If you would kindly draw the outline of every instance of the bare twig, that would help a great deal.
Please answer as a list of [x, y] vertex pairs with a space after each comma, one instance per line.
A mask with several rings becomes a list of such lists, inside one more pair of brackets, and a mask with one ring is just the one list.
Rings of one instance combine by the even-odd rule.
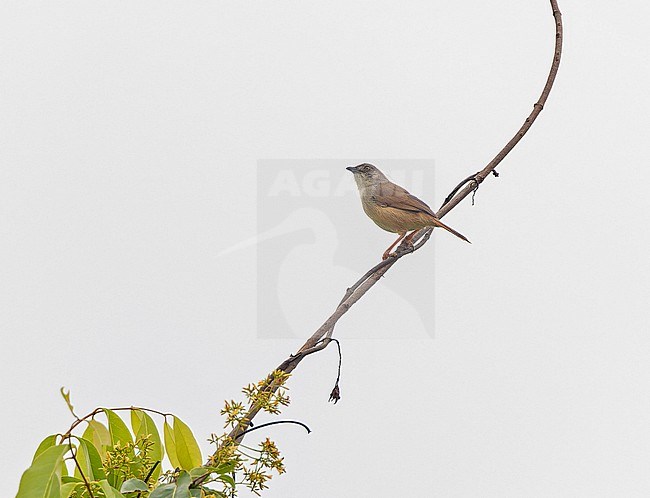
[[[153, 474], [155, 470], [161, 463], [161, 461], [157, 460], [148, 472], [144, 480], [144, 481], [146, 485]], [[142, 497], [141, 496], [142, 491], [138, 491], [137, 495], [135, 496], [138, 498]]]
[[90, 419], [94, 418], [94, 416], [104, 412], [107, 409], [113, 411], [126, 411], [139, 410], [143, 411], [157, 414], [162, 416], [166, 418], [174, 415], [170, 413], [166, 413], [156, 410], [147, 408], [130, 406], [132, 407], [125, 407], [107, 408], [101, 407], [97, 408], [85, 416], [81, 418], [77, 418], [73, 423], [65, 434], [63, 434], [63, 439], [69, 437], [74, 429], [81, 423]]
[[240, 434], [238, 438], [242, 438], [246, 434], [262, 428], [274, 425], [283, 424], [293, 424], [298, 425], [302, 427], [306, 430], [308, 434], [311, 433], [311, 429], [305, 424], [299, 421], [289, 420], [280, 420], [278, 421], [273, 421], [261, 424], [250, 428]]
[[[367, 293], [398, 260], [420, 248], [427, 242], [433, 229], [429, 227], [421, 230], [413, 239], [415, 246], [399, 246], [396, 255], [374, 266], [346, 291], [341, 301], [332, 314], [305, 343], [296, 354], [292, 355], [276, 368], [290, 374], [306, 356], [325, 347], [320, 341], [330, 338], [337, 322], [361, 297]], [[532, 111], [515, 135], [483, 169], [462, 181], [450, 194], [436, 214], [437, 218], [442, 218], [480, 185], [485, 179], [517, 144], [530, 128], [542, 110], [551, 91], [558, 69], [562, 52], [563, 30], [561, 14], [556, 0], [550, 0], [556, 28], [556, 41], [553, 59], [548, 77], [542, 92]], [[242, 422], [230, 432], [230, 438], [239, 439], [244, 434], [253, 419], [260, 410], [260, 406], [253, 404]], [[273, 392], [279, 387], [279, 383], [271, 382], [267, 389]]]
[[148, 483], [149, 480], [153, 474], [156, 468], [160, 465], [161, 461], [157, 460], [148, 472], [144, 480], [145, 483]]
[[[446, 214], [452, 209], [471, 192], [475, 190], [517, 144], [528, 131], [536, 119], [543, 109], [551, 90], [556, 77], [560, 62], [562, 52], [563, 34], [563, 29], [561, 13], [556, 0], [550, 0], [551, 5], [556, 27], [556, 40], [553, 60], [549, 74], [546, 83], [538, 100], [533, 106], [533, 110], [513, 137], [482, 170], [464, 180], [447, 198], [436, 215], [440, 218]], [[457, 190], [461, 185], [466, 185], [460, 192], [456, 194]]]
[[334, 342], [337, 344], [339, 360], [338, 364], [337, 377], [334, 388], [331, 392], [330, 396], [329, 401], [335, 404], [340, 400], [340, 391], [339, 384], [341, 373], [342, 359], [342, 355], [340, 343], [337, 339], [327, 339]]
[[72, 458], [78, 471], [85, 486], [88, 491], [90, 498], [94, 498], [94, 496], [91, 485], [84, 473], [82, 468], [77, 458], [76, 451], [73, 447], [72, 442], [72, 437], [68, 436], [68, 444]]

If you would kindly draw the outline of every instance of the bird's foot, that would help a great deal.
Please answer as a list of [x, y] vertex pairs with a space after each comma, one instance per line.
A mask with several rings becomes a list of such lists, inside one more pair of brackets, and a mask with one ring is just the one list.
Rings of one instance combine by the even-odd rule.
[[405, 239], [398, 247], [395, 253], [395, 255], [403, 254], [406, 253], [413, 252], [414, 248], [414, 246], [411, 240], [409, 240]]
[[390, 252], [385, 252], [382, 256], [382, 261], [384, 261], [388, 259], [389, 258], [394, 258], [398, 257], [401, 253], [402, 251], [398, 248], [395, 252], [389, 253]]

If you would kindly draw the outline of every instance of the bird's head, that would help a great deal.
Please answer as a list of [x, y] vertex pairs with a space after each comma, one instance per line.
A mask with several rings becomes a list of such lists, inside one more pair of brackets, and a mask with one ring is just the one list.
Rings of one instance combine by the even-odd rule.
[[357, 166], [351, 166], [346, 168], [347, 170], [353, 172], [355, 180], [359, 188], [367, 187], [388, 181], [384, 174], [372, 164], [364, 163]]

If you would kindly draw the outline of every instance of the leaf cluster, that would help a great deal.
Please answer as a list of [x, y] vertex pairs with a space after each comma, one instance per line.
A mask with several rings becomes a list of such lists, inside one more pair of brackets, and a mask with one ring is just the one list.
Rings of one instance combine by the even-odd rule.
[[[198, 443], [188, 425], [175, 415], [139, 407], [117, 408], [98, 408], [80, 419], [75, 413], [69, 393], [62, 389], [61, 393], [75, 420], [67, 433], [47, 436], [37, 448], [30, 467], [23, 474], [16, 498], [228, 498], [236, 496], [238, 486], [244, 485], [257, 494], [267, 487], [266, 483], [271, 477], [269, 470], [284, 473], [283, 460], [274, 442], [267, 439], [256, 448], [246, 447], [226, 435], [210, 437], [209, 441], [218, 446], [205, 465]], [[264, 391], [270, 383], [279, 381], [283, 386], [289, 376], [285, 374], [274, 380], [273, 375], [243, 389], [249, 403], [257, 403], [270, 413], [280, 413], [279, 407], [289, 403], [284, 388], [279, 395], [268, 396]], [[241, 402], [227, 401], [222, 412], [226, 419], [226, 428], [245, 421], [245, 410]], [[161, 431], [150, 414], [162, 416]], [[117, 413], [128, 413], [130, 426]], [[164, 460], [172, 465], [163, 471]]]

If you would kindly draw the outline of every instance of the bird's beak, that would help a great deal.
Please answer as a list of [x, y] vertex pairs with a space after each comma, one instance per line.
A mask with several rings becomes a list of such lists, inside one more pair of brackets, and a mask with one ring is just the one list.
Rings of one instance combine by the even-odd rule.
[[352, 166], [348, 166], [350, 167], [345, 168], [349, 171], [353, 173], [356, 173], [358, 171], [357, 167]]

